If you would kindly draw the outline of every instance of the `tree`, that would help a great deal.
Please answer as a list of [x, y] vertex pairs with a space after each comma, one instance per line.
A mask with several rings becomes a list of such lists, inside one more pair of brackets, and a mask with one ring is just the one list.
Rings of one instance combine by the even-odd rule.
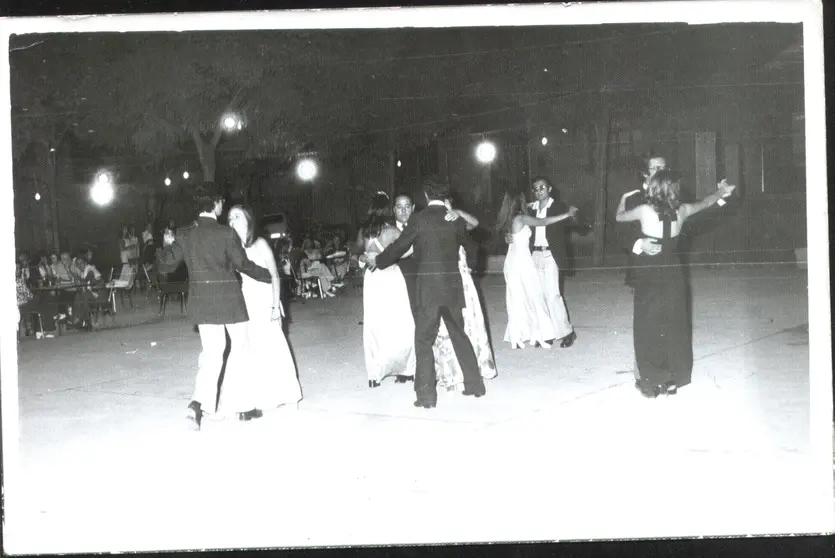
[[223, 124], [224, 116], [230, 114], [240, 118], [243, 128], [230, 130], [230, 140], [251, 156], [287, 154], [316, 138], [323, 139], [338, 125], [350, 126], [350, 112], [345, 105], [355, 98], [360, 77], [346, 65], [326, 65], [327, 61], [347, 49], [346, 44], [355, 39], [332, 32], [300, 32], [296, 31], [242, 32], [144, 34], [131, 37], [122, 60], [106, 69], [120, 86], [98, 113], [98, 127], [110, 129], [103, 137], [120, 139], [124, 146], [132, 147], [151, 161], [161, 161], [172, 153], [193, 147], [200, 164], [204, 181], [215, 181], [217, 148], [226, 135]]

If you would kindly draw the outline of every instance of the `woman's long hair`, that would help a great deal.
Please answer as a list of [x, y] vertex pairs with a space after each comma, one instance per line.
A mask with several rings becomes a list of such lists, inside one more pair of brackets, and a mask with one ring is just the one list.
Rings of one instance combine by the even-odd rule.
[[652, 206], [661, 218], [677, 219], [677, 209], [681, 206], [680, 195], [680, 186], [678, 176], [674, 173], [668, 170], [663, 170], [657, 172], [649, 181], [644, 195], [646, 203]]
[[244, 246], [248, 248], [253, 244], [256, 238], [255, 231], [255, 220], [253, 211], [248, 207], [244, 205], [234, 205], [229, 211], [237, 210], [241, 212], [246, 220], [247, 226], [246, 238], [242, 239], [244, 242]]
[[385, 192], [379, 191], [372, 197], [371, 207], [368, 212], [368, 216], [362, 226], [362, 233], [364, 238], [371, 238], [379, 236], [384, 227], [390, 222], [391, 216], [391, 202], [389, 197]]
[[498, 215], [495, 227], [496, 230], [504, 233], [511, 232], [513, 219], [519, 214], [523, 214], [526, 201], [524, 193], [520, 191], [515, 193], [506, 192]]

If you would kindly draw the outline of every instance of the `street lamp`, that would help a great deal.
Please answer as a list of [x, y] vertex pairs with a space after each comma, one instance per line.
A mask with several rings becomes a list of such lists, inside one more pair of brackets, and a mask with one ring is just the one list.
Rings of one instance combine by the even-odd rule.
[[172, 182], [170, 178], [168, 177], [166, 177], [164, 181], [164, 183], [166, 186], [170, 186]]
[[36, 192], [34, 196], [34, 197], [36, 201], [40, 201], [41, 197], [42, 196], [38, 193], [40, 192]]
[[548, 138], [546, 137], [542, 137], [541, 140], [541, 144], [544, 146], [546, 146], [548, 142]]
[[485, 140], [476, 147], [476, 159], [483, 164], [489, 164], [493, 162], [496, 156], [496, 147], [492, 142]]
[[238, 115], [233, 113], [230, 113], [223, 116], [221, 122], [223, 127], [226, 131], [231, 132], [237, 130], [241, 130], [243, 126], [243, 121]]
[[188, 179], [190, 175], [188, 171], [187, 170], [183, 172], [183, 178], [187, 180]]
[[314, 179], [318, 173], [318, 167], [315, 161], [310, 158], [304, 158], [298, 162], [296, 169], [296, 173], [299, 178], [304, 181], [310, 181]]
[[90, 192], [92, 200], [98, 205], [103, 206], [108, 204], [113, 200], [114, 194], [114, 190], [112, 176], [107, 171], [102, 171], [97, 176]]

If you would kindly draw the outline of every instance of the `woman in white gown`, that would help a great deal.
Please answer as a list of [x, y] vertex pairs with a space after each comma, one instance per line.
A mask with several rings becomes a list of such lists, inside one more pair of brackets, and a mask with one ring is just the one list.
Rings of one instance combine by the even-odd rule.
[[[269, 270], [272, 276], [272, 283], [261, 283], [242, 273], [242, 290], [249, 318], [248, 327], [250, 346], [249, 359], [233, 361], [239, 366], [228, 367], [223, 380], [218, 408], [221, 415], [225, 401], [228, 408], [253, 408], [261, 410], [296, 404], [302, 399], [302, 395], [295, 364], [282, 327], [283, 310], [280, 294], [280, 278], [272, 251], [267, 241], [262, 238], [255, 238], [253, 213], [243, 206], [234, 206], [229, 210], [228, 223], [241, 237], [248, 258], [254, 263]], [[242, 405], [233, 404], [233, 401], [247, 403]]]
[[[391, 376], [414, 376], [416, 364], [414, 348], [414, 321], [411, 311], [406, 283], [398, 265], [393, 265], [383, 270], [365, 271], [363, 286], [363, 346], [369, 387], [378, 387], [383, 378]], [[377, 192], [372, 201], [371, 209], [360, 233], [366, 254], [380, 253], [400, 235], [399, 229], [389, 222], [390, 199], [384, 192]]]
[[495, 229], [502, 234], [510, 234], [511, 239], [503, 270], [506, 283], [506, 301], [508, 317], [508, 324], [504, 338], [514, 348], [525, 348], [525, 342], [536, 343], [545, 348], [550, 348], [548, 341], [557, 337], [548, 312], [542, 287], [530, 252], [529, 241], [532, 232], [530, 227], [551, 225], [575, 215], [578, 208], [571, 207], [567, 213], [540, 219], [527, 214], [524, 192], [513, 194], [506, 192]]

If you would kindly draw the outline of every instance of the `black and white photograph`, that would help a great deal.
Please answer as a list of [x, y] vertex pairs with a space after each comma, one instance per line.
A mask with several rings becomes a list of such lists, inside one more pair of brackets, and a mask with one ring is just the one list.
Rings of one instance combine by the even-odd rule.
[[[780, 0], [381, 8], [8, 18], [0, 21], [8, 61], [0, 74], [3, 188], [0, 292], [4, 293], [0, 345], [5, 553], [15, 554], [342, 547], [820, 535], [835, 532], [831, 335], [822, 8], [819, 2]], [[11, 305], [13, 259], [16, 306]]]

